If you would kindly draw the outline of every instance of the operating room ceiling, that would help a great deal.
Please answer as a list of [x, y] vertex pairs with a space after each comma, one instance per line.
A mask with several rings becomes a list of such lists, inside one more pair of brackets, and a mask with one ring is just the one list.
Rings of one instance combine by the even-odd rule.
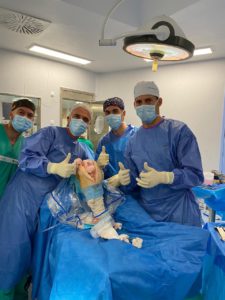
[[[102, 24], [107, 13], [116, 2], [116, 0], [4, 0], [0, 0], [0, 7], [8, 9], [46, 20], [52, 23], [41, 33], [37, 35], [25, 35], [11, 31], [1, 26], [0, 27], [0, 48], [32, 55], [28, 50], [29, 45], [36, 44], [91, 60], [93, 62], [81, 68], [95, 72], [109, 72], [134, 69], [146, 67], [150, 68], [149, 64], [139, 58], [126, 54], [122, 49], [122, 41], [119, 41], [115, 47], [99, 47], [98, 42], [101, 32]], [[214, 54], [194, 57], [186, 62], [216, 59], [225, 57], [225, 36], [224, 32], [225, 24], [225, 0], [139, 0], [125, 0], [112, 15], [106, 27], [106, 37], [111, 37], [126, 32], [135, 30], [140, 26], [157, 16], [165, 14], [173, 18], [183, 30], [187, 38], [195, 44], [196, 48], [201, 48], [210, 46]]]

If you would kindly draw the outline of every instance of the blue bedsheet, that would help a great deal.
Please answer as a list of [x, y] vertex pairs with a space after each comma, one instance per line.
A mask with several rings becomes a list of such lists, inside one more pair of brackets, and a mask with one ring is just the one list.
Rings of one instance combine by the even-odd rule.
[[219, 235], [217, 231], [215, 230], [215, 226], [225, 226], [225, 221], [220, 223], [209, 223], [205, 225], [210, 234], [207, 247], [207, 254], [204, 260], [203, 273], [203, 290], [204, 300], [210, 300], [214, 299], [219, 300], [225, 300], [225, 284], [224, 286], [225, 278], [225, 242], [221, 240]]
[[197, 292], [192, 287], [201, 272], [203, 258], [205, 254], [208, 232], [200, 228], [187, 226], [171, 223], [158, 223], [152, 220], [134, 198], [127, 197], [126, 201], [116, 210], [115, 219], [123, 223], [123, 232], [129, 234], [130, 237], [141, 237], [143, 241], [143, 249], [138, 249], [129, 244], [116, 240], [93, 239], [90, 235], [88, 230], [78, 230], [66, 225], [61, 225], [45, 232], [41, 231], [54, 225], [55, 221], [51, 216], [46, 204], [42, 206], [40, 214], [40, 229], [36, 236], [33, 269], [33, 299], [44, 300], [121, 300], [183, 300], [187, 295], [192, 296]]

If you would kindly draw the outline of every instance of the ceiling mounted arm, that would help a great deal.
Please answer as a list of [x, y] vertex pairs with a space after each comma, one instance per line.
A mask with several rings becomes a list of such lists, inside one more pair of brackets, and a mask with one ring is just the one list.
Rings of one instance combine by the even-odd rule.
[[169, 28], [164, 25], [166, 24], [161, 25], [161, 29], [159, 25], [157, 28], [152, 28], [152, 30], [147, 30], [149, 31], [143, 30], [138, 30], [134, 32], [129, 32], [118, 35], [108, 39], [105, 38], [105, 29], [108, 21], [110, 17], [113, 13], [120, 5], [124, 0], [118, 0], [108, 13], [105, 18], [103, 24], [101, 34], [101, 38], [99, 41], [99, 46], [116, 46], [117, 42], [117, 40], [127, 37], [137, 35], [135, 36], [142, 35], [151, 34], [156, 36], [159, 40], [166, 40], [169, 36], [170, 32]]
[[105, 39], [105, 28], [110, 16], [111, 16], [113, 12], [117, 9], [124, 0], [118, 0], [108, 13], [105, 18], [102, 26], [101, 37], [101, 39], [99, 41], [99, 46], [115, 46], [116, 44], [116, 40], [112, 39]]
[[184, 60], [192, 57], [195, 48], [193, 44], [188, 40], [187, 40], [183, 31], [173, 19], [165, 15], [154, 18], [149, 24], [147, 24], [135, 31], [121, 34], [116, 36], [109, 39], [105, 39], [105, 28], [108, 20], [110, 16], [115, 10], [124, 0], [119, 0], [108, 13], [104, 21], [101, 34], [101, 38], [99, 41], [99, 46], [115, 46], [118, 39], [124, 39], [123, 50], [128, 53], [135, 56], [147, 59], [154, 60], [153, 69], [155, 72], [157, 69], [158, 61], [175, 61]]
[[162, 41], [168, 39], [168, 38], [170, 34], [169, 28], [166, 28], [164, 25], [161, 30], [160, 28], [146, 31], [136, 31], [128, 32], [112, 37], [114, 38], [108, 39], [103, 39], [99, 40], [99, 46], [116, 46], [117, 44], [117, 40], [128, 37], [133, 36], [140, 36], [149, 34], [154, 35], [160, 40]]

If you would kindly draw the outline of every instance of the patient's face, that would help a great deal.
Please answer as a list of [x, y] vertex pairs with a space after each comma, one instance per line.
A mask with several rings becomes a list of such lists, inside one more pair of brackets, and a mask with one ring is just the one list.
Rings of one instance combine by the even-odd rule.
[[102, 172], [95, 161], [93, 160], [87, 159], [89, 160], [85, 160], [81, 161], [81, 163], [78, 168], [77, 175], [77, 177], [80, 182], [81, 188], [84, 188], [93, 185], [98, 184], [102, 182], [103, 178]]
[[95, 177], [96, 170], [95, 166], [94, 161], [90, 160], [83, 160], [82, 164], [85, 169], [89, 175], [93, 178]]

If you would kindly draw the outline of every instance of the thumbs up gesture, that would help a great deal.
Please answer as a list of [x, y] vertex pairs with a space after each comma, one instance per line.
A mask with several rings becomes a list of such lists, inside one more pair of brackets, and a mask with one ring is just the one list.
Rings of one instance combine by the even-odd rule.
[[143, 171], [139, 174], [139, 178], [136, 178], [137, 184], [138, 185], [141, 187], [146, 188], [152, 188], [158, 185], [159, 184], [172, 184], [174, 179], [174, 173], [172, 172], [159, 172], [153, 168], [150, 167], [146, 161], [144, 164], [144, 171]]
[[104, 168], [109, 162], [109, 156], [106, 152], [105, 146], [102, 146], [102, 150], [98, 158], [97, 163], [100, 168]]
[[121, 185], [128, 185], [130, 182], [130, 171], [129, 169], [125, 169], [124, 165], [120, 162], [119, 163], [118, 162], [119, 166], [120, 169], [118, 173], [119, 181]]
[[61, 163], [63, 163], [68, 164], [71, 158], [71, 153], [68, 153], [66, 157]]
[[50, 162], [48, 163], [47, 170], [48, 174], [56, 174], [64, 178], [68, 178], [69, 177], [73, 174], [75, 174], [76, 163], [76, 159], [73, 163], [69, 163], [69, 162], [71, 158], [71, 153], [68, 153], [65, 159], [62, 161], [58, 163], [54, 163]]
[[120, 169], [118, 173], [119, 174], [117, 174], [113, 176], [108, 179], [108, 184], [112, 186], [117, 187], [120, 185], [128, 185], [130, 182], [130, 171], [129, 169], [125, 169], [124, 165], [120, 162], [118, 164]]

